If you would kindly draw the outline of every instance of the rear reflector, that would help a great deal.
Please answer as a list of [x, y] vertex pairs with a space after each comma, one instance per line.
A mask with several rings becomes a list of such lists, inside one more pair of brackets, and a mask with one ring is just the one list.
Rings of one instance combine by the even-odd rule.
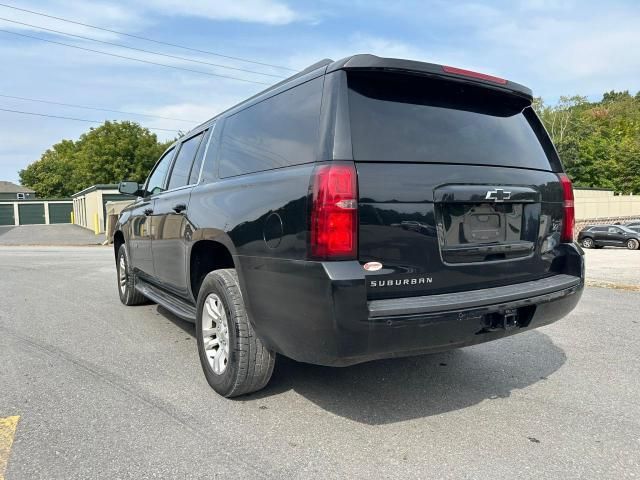
[[444, 72], [447, 73], [488, 81], [495, 83], [501, 84], [503, 85], [507, 83], [507, 80], [502, 78], [490, 75], [472, 71], [448, 66], [442, 66]]
[[311, 182], [310, 253], [312, 258], [324, 260], [344, 260], [357, 258], [357, 232], [358, 228], [357, 201], [357, 176], [354, 164], [331, 163], [324, 165], [317, 166], [314, 171]]
[[564, 215], [561, 233], [561, 242], [570, 243], [574, 241], [575, 216], [574, 199], [572, 184], [570, 180], [566, 174], [558, 174], [563, 190], [563, 203]]

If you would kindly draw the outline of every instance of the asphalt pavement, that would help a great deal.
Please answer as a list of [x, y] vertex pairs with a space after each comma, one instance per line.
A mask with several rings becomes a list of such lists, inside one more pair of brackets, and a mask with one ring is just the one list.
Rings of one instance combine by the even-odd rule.
[[95, 235], [93, 231], [84, 228], [77, 225], [67, 224], [54, 224], [50, 225], [31, 225], [9, 226], [0, 226], [0, 246], [5, 246], [9, 245], [18, 246], [34, 245], [38, 246], [45, 245], [62, 245], [71, 246], [94, 245], [102, 244], [105, 240], [105, 234]]
[[625, 248], [611, 247], [606, 247], [601, 249], [585, 249], [586, 261], [586, 269], [589, 280], [595, 285], [604, 285], [615, 286], [618, 288], [636, 289], [640, 291], [640, 250], [629, 250]]
[[640, 474], [640, 292], [588, 287], [579, 306], [569, 317], [547, 327], [498, 341], [442, 354], [369, 363], [341, 369], [313, 366], [278, 358], [273, 379], [263, 392], [234, 400], [222, 399], [210, 389], [201, 372], [192, 325], [179, 320], [155, 305], [123, 307], [118, 300], [112, 249], [104, 247], [0, 247], [0, 418], [19, 416], [5, 479], [304, 478], [607, 479], [637, 478]]

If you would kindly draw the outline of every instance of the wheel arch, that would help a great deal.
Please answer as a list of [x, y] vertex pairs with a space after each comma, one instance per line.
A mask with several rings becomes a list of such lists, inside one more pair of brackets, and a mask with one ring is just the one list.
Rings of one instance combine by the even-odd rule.
[[114, 252], [115, 258], [117, 262], [118, 254], [121, 245], [125, 244], [125, 241], [124, 234], [121, 230], [117, 230], [114, 234], [113, 238]]
[[211, 239], [203, 239], [195, 242], [190, 249], [188, 268], [189, 272], [188, 278], [189, 282], [189, 288], [194, 300], [197, 301], [200, 286], [207, 274], [215, 270], [230, 268], [237, 268], [236, 263], [233, 257], [232, 248], [220, 241]]

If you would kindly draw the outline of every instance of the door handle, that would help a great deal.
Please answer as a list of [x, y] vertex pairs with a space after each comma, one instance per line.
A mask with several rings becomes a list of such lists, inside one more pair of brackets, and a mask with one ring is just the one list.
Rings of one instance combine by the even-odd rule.
[[178, 204], [173, 207], [173, 209], [174, 211], [179, 214], [187, 209], [187, 206], [184, 204]]
[[153, 214], [153, 210], [154, 209], [148, 208], [144, 210], [144, 214], [147, 216], [149, 216]]

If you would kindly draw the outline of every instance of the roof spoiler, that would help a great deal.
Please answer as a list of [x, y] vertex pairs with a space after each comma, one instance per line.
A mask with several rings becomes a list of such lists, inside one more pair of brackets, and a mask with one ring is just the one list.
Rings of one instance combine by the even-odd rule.
[[514, 82], [494, 76], [454, 67], [402, 59], [386, 58], [368, 54], [361, 54], [344, 58], [330, 64], [327, 68], [327, 73], [338, 70], [378, 70], [407, 72], [450, 79], [456, 81], [475, 84], [516, 95], [526, 99], [531, 102], [533, 98], [532, 92], [529, 88]]

